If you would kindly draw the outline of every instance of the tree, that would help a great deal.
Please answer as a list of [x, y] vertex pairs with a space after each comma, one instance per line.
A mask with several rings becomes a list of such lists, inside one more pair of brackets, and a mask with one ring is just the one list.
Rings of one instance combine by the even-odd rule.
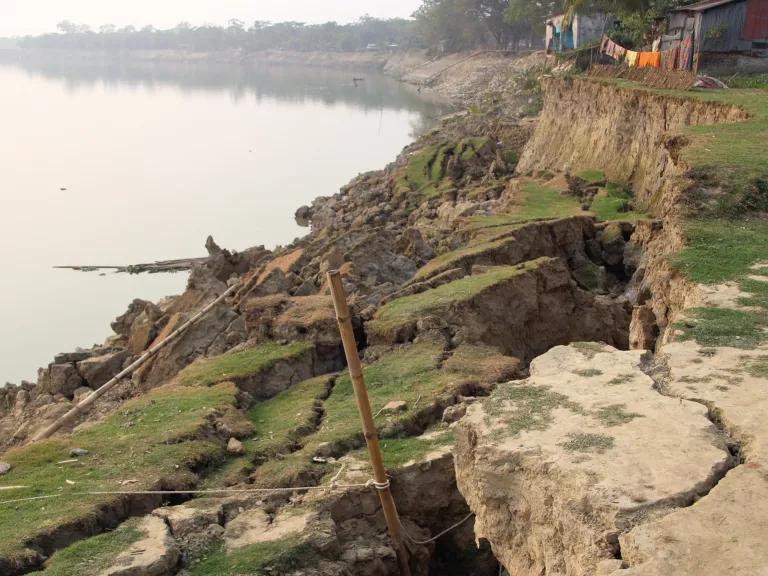
[[64, 20], [57, 24], [57, 28], [61, 33], [66, 34], [73, 34], [78, 32], [78, 25], [68, 20]]

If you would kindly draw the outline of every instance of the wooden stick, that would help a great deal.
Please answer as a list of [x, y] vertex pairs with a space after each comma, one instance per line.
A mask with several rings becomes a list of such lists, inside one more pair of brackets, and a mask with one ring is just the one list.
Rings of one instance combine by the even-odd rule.
[[239, 287], [239, 283], [233, 285], [220, 296], [211, 302], [203, 309], [160, 342], [150, 348], [139, 358], [101, 387], [91, 393], [78, 404], [47, 428], [35, 434], [32, 439], [33, 442], [48, 438], [65, 425], [71, 422], [86, 409], [124, 378], [130, 375], [198, 321]]
[[377, 433], [366, 388], [349, 310], [339, 270], [330, 270], [327, 275], [334, 303], [338, 324], [352, 382], [375, 480], [386, 522], [399, 565], [401, 576], [410, 576], [407, 552], [404, 544], [396, 506], [390, 490], [388, 479], [381, 455]]

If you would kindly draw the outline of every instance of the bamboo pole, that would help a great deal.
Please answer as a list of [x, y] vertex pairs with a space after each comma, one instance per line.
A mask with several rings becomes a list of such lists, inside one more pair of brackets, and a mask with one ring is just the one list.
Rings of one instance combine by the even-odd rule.
[[239, 287], [239, 283], [233, 285], [221, 295], [207, 305], [203, 309], [161, 341], [150, 348], [139, 358], [116, 375], [101, 387], [91, 393], [78, 404], [44, 430], [40, 431], [33, 436], [32, 442], [41, 440], [50, 437], [62, 427], [70, 423], [78, 416], [118, 383], [122, 379], [130, 375], [160, 351], [203, 317], [211, 310]]
[[377, 433], [364, 380], [361, 363], [358, 353], [356, 341], [351, 321], [350, 313], [339, 270], [330, 270], [327, 275], [334, 303], [338, 324], [352, 382], [376, 484], [386, 522], [399, 565], [401, 576], [410, 576], [407, 551], [404, 544], [396, 506], [389, 487], [389, 483], [380, 450]]

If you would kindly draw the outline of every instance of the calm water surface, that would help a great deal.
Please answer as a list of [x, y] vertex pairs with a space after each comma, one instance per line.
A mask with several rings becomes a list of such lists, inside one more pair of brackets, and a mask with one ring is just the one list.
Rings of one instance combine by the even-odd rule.
[[0, 383], [35, 378], [36, 370], [58, 353], [102, 341], [110, 332], [108, 323], [136, 297], [154, 300], [183, 290], [187, 275], [105, 275], [53, 270], [54, 265], [87, 264], [118, 265], [204, 255], [204, 239], [211, 233], [221, 246], [237, 250], [261, 243], [271, 248], [307, 233], [293, 222], [294, 209], [320, 195], [331, 195], [358, 173], [382, 167], [442, 111], [408, 88], [388, 79], [369, 74], [362, 85], [354, 87], [351, 72], [267, 67], [248, 68], [207, 64], [146, 65], [105, 63], [77, 64], [39, 60], [33, 63], [0, 63], [0, 266]]

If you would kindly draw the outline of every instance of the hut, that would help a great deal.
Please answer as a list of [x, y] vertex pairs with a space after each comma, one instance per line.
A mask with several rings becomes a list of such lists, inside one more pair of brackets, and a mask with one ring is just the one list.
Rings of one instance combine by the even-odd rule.
[[[661, 50], [681, 48], [681, 54], [688, 55], [688, 65], [696, 70], [707, 61], [719, 61], [728, 60], [722, 55], [748, 55], [754, 57], [764, 57], [768, 48], [768, 0], [705, 0], [674, 9], [669, 13], [667, 21], [667, 32], [662, 38]], [[768, 65], [768, 58], [761, 59]]]
[[547, 52], [561, 52], [567, 50], [583, 48], [599, 42], [603, 33], [613, 25], [613, 17], [601, 12], [583, 13], [575, 13], [570, 23], [566, 23], [566, 18], [565, 14], [554, 15], [547, 20], [545, 42]]

